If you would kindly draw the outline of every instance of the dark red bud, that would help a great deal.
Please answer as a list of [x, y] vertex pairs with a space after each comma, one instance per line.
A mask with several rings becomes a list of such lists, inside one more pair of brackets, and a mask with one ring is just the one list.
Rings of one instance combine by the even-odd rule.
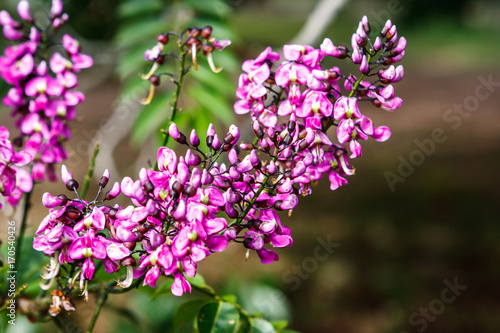
[[296, 124], [296, 122], [294, 121], [289, 121], [287, 124], [287, 129], [290, 134], [293, 134], [295, 130]]
[[123, 242], [123, 245], [128, 249], [131, 251], [133, 251], [134, 250], [136, 246], [136, 242]]
[[157, 86], [159, 86], [161, 82], [159, 76], [152, 76], [149, 78], [149, 82], [150, 81], [152, 85]]
[[209, 148], [212, 147], [213, 139], [214, 137], [212, 135], [208, 135], [210, 136], [207, 136], [206, 141], [206, 143]]
[[172, 190], [177, 193], [182, 193], [182, 192], [184, 188], [182, 184], [178, 181], [176, 181], [172, 186]]
[[130, 256], [121, 260], [120, 263], [123, 266], [131, 266], [135, 267], [137, 264], [136, 259], [134, 257]]
[[77, 181], [74, 179], [69, 179], [67, 183], [66, 184], [67, 189], [71, 191], [75, 189], [75, 190], [78, 189], [79, 185]]
[[62, 194], [58, 195], [58, 196], [62, 201], [61, 206], [67, 205], [66, 204], [68, 201], [68, 199], [66, 195]]
[[382, 104], [378, 99], [374, 99], [373, 98], [372, 103], [375, 107], [381, 107], [381, 103]]
[[188, 29], [188, 31], [187, 35], [190, 37], [195, 38], [199, 36], [201, 31], [200, 30], [200, 29], [196, 27], [191, 27], [193, 28]]
[[203, 54], [206, 55], [214, 51], [214, 49], [215, 49], [213, 45], [209, 45], [205, 44], [204, 46], [203, 44]]
[[194, 197], [192, 196], [196, 195], [197, 190], [194, 186], [188, 185], [184, 191], [184, 194], [188, 197]]
[[263, 130], [259, 127], [256, 131], [254, 128], [254, 131], [256, 135], [259, 139], [262, 139], [264, 135], [264, 134]]
[[13, 145], [17, 147], [22, 147], [23, 145], [23, 141], [22, 137], [18, 136], [19, 137], [15, 137], [12, 141]]
[[341, 45], [337, 47], [339, 53], [337, 57], [339, 59], [343, 59], [347, 57], [347, 51], [348, 51], [346, 47]]
[[159, 64], [160, 65], [164, 64], [165, 60], [165, 55], [162, 55], [158, 56], [155, 60], [155, 62]]
[[224, 139], [224, 143], [230, 143], [234, 140], [234, 136], [230, 133], [228, 133], [226, 137]]
[[99, 182], [99, 187], [104, 188], [108, 184], [109, 178], [104, 176], [102, 176]]
[[156, 38], [157, 38], [157, 41], [164, 45], [168, 44], [169, 38], [167, 34], [158, 34]]
[[138, 231], [135, 231], [134, 234], [136, 237], [136, 241], [138, 242], [142, 241], [144, 236], [142, 235], [144, 234]]
[[187, 143], [187, 139], [185, 135], [183, 133], [179, 133], [179, 135], [176, 140], [177, 142], [181, 144], [185, 144]]
[[142, 224], [136, 227], [136, 230], [141, 233], [143, 234], [147, 232], [150, 228], [148, 224], [144, 223], [145, 224]]
[[244, 247], [250, 249], [251, 249], [250, 245], [253, 240], [250, 238], [245, 238], [243, 242]]
[[201, 36], [206, 39], [209, 39], [211, 37], [212, 31], [212, 27], [208, 25], [209, 26], [205, 26], [201, 31]]

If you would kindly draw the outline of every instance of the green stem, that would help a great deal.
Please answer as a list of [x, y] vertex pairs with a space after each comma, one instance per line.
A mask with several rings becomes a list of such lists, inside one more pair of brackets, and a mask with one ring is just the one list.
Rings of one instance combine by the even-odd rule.
[[[176, 83], [176, 89], [174, 94], [174, 98], [172, 104], [171, 114], [169, 120], [168, 126], [174, 122], [175, 117], [178, 110], [178, 104], [184, 78], [187, 71], [185, 67], [185, 61], [188, 53], [183, 50], [183, 46], [179, 42], [180, 56], [180, 62], [179, 77]], [[167, 146], [170, 136], [168, 131], [168, 127], [164, 132], [163, 130], [165, 136], [163, 141], [162, 146], [163, 147]], [[153, 170], [158, 170], [157, 162], [156, 161]]]
[[103, 289], [100, 293], [96, 309], [94, 312], [87, 330], [87, 333], [91, 333], [92, 332], [97, 320], [100, 313], [108, 297], [109, 291], [108, 289]]
[[[260, 194], [264, 190], [265, 186], [266, 185], [270, 175], [266, 175], [264, 179], [259, 188], [253, 197], [243, 213], [235, 222], [235, 223], [240, 224], [248, 213], [251, 210]], [[278, 151], [276, 151], [276, 155], [273, 158], [273, 162], [276, 162], [278, 158]]]
[[[20, 229], [19, 235], [17, 241], [16, 251], [15, 256], [15, 262], [16, 268], [19, 268], [21, 256], [23, 240], [26, 229], [28, 212], [31, 206], [31, 198], [33, 191], [29, 191], [31, 192], [26, 193], [24, 205], [23, 210], [23, 214]], [[20, 275], [15, 275], [18, 276]]]
[[100, 144], [101, 143], [97, 142], [95, 147], [94, 150], [89, 168], [84, 180], [84, 183], [80, 192], [80, 196], [83, 200], [84, 199], [92, 178], [95, 166], [96, 159], [99, 152], [99, 148]]
[[[169, 121], [169, 125], [174, 121], [176, 114], [178, 110], [178, 104], [181, 91], [184, 78], [187, 71], [185, 67], [185, 63], [187, 55], [188, 54], [184, 51], [180, 45], [181, 54], [180, 52], [180, 62], [179, 77], [177, 82], [172, 105], [172, 109]], [[165, 133], [165, 137], [162, 146], [166, 146], [168, 142], [170, 136], [168, 133], [168, 127]]]

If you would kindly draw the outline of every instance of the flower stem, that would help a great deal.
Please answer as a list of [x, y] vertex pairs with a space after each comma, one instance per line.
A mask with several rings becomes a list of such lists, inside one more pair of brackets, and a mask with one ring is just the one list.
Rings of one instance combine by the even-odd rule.
[[[259, 188], [251, 200], [242, 214], [235, 222], [236, 224], [240, 224], [254, 205], [258, 197], [264, 189], [270, 176], [266, 175], [264, 179]], [[278, 158], [278, 151], [276, 151], [276, 154], [273, 158], [273, 162], [276, 162]]]
[[21, 256], [22, 248], [23, 241], [27, 223], [27, 220], [28, 212], [31, 206], [31, 196], [33, 192], [33, 190], [26, 193], [24, 205], [23, 210], [23, 214], [20, 229], [19, 235], [17, 240], [17, 244], [15, 256], [15, 263], [17, 268], [19, 268]]
[[99, 297], [96, 309], [94, 312], [87, 330], [87, 333], [91, 333], [94, 327], [100, 313], [108, 297], [109, 291], [108, 289], [102, 289], [100, 293], [99, 292]]
[[84, 199], [92, 178], [95, 166], [96, 159], [99, 152], [99, 148], [100, 144], [101, 143], [97, 142], [95, 147], [94, 150], [87, 174], [86, 174], [82, 188], [80, 192], [80, 197]]
[[[175, 117], [178, 110], [178, 104], [184, 78], [187, 71], [185, 67], [185, 63], [187, 55], [187, 52], [184, 51], [184, 47], [180, 42], [178, 43], [180, 51], [180, 58], [179, 63], [180, 61], [179, 75], [178, 79], [176, 83], [176, 89], [174, 94], [174, 98], [172, 104], [171, 114], [169, 120], [168, 127], [172, 123], [174, 122]], [[165, 136], [162, 145], [162, 147], [168, 146], [167, 145], [170, 137], [167, 126], [167, 130], [163, 132]], [[157, 161], [154, 166], [154, 170], [158, 170]]]

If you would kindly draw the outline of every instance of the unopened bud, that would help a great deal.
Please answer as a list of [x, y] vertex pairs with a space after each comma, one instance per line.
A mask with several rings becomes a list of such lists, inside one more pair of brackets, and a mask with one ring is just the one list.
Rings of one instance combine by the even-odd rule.
[[169, 39], [168, 35], [166, 34], [158, 34], [156, 38], [158, 42], [164, 45], [166, 45], [168, 43]]

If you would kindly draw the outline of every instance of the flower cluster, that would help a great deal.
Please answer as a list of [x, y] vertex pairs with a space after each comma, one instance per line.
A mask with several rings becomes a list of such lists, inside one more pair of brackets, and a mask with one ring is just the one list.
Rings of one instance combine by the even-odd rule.
[[[26, 193], [31, 191], [33, 184], [31, 176], [25, 169], [20, 168], [20, 166], [24, 166], [32, 161], [32, 156], [24, 151], [14, 151], [12, 142], [9, 139], [10, 134], [6, 127], [2, 126], [0, 129], [0, 193], [7, 198], [7, 202], [13, 206], [16, 206], [23, 192]], [[2, 208], [1, 203], [0, 208]]]
[[[176, 57], [183, 67], [184, 57], [191, 54], [194, 70], [198, 65], [197, 54], [201, 51], [203, 55], [207, 57], [208, 64], [213, 72], [217, 73], [221, 71], [222, 67], [216, 67], [214, 63], [212, 53], [216, 50], [221, 51], [231, 44], [231, 40], [219, 40], [212, 36], [212, 26], [206, 26], [203, 28], [192, 27], [187, 29], [182, 33], [178, 34], [171, 32], [157, 35], [157, 44], [144, 52], [144, 60], [154, 63], [147, 74], [140, 76], [145, 80], [149, 80], [151, 84], [149, 94], [147, 98], [141, 101], [142, 104], [149, 104], [154, 96], [155, 87], [159, 86], [161, 81], [160, 75], [169, 75], [175, 83], [180, 84], [170, 73], [155, 74], [161, 65], [165, 63], [166, 57]], [[163, 51], [165, 47], [169, 42], [171, 34], [177, 38], [177, 45], [181, 51], [181, 56]], [[183, 76], [185, 72], [180, 75]]]
[[[100, 199], [102, 191], [108, 184], [110, 175], [106, 170], [100, 181], [97, 196], [91, 201], [86, 201], [78, 194], [78, 183], [63, 165], [62, 180], [77, 196], [70, 200], [66, 195], [52, 196], [46, 192], [42, 201], [50, 210], [37, 231], [34, 248], [53, 258], [45, 278], [54, 279], [59, 273], [60, 264], [72, 264], [70, 281], [80, 278], [80, 287], [86, 291], [87, 282], [93, 279], [96, 260], [101, 260], [107, 273], [113, 273], [125, 266], [127, 277], [117, 283], [125, 289], [135, 282], [154, 287], [161, 274], [173, 277], [172, 294], [179, 295], [192, 290], [187, 278], [196, 275], [197, 264], [211, 254], [225, 250], [230, 242], [241, 243], [250, 252], [254, 250], [261, 262], [267, 264], [280, 259], [272, 248], [283, 248], [293, 244], [290, 229], [282, 225], [278, 211], [292, 211], [298, 204], [298, 196], [310, 194], [315, 183], [327, 174], [332, 191], [347, 183], [346, 177], [355, 174], [348, 160], [361, 155], [359, 140], [365, 140], [370, 136], [379, 141], [386, 141], [391, 134], [388, 127], [375, 127], [370, 119], [361, 113], [358, 103], [367, 100], [375, 106], [393, 110], [401, 105], [401, 99], [395, 96], [391, 83], [399, 81], [403, 75], [402, 67], [391, 65], [402, 58], [406, 41], [402, 38], [396, 43], [396, 28], [389, 21], [373, 45], [369, 37], [370, 28], [365, 16], [353, 37], [353, 51], [343, 46], [336, 46], [327, 38], [318, 50], [310, 46], [284, 45], [285, 61], [273, 71], [273, 64], [281, 57], [268, 48], [255, 59], [243, 63], [244, 74], [240, 76], [235, 112], [241, 114], [250, 112], [256, 137], [253, 143], [239, 143], [240, 129], [232, 124], [225, 136], [219, 136], [211, 124], [204, 139], [208, 151], [203, 150], [200, 137], [194, 129], [188, 136], [180, 132], [174, 122], [169, 126], [168, 135], [187, 149], [183, 156], [166, 147], [161, 147], [157, 154], [157, 162], [154, 169], [141, 169], [137, 181], [127, 176], [117, 183]], [[360, 76], [343, 76], [338, 67], [322, 69], [322, 60], [327, 57], [348, 58], [360, 65]], [[132, 201], [128, 206], [107, 203], [121, 194]], [[326, 132], [335, 125], [339, 143], [332, 143]], [[156, 62], [161, 51], [148, 50], [146, 55]], [[203, 31], [189, 32], [192, 39], [203, 35]], [[377, 79], [371, 83], [362, 79], [376, 75]], [[346, 93], [342, 93], [339, 82], [342, 78]], [[164, 45], [166, 41], [159, 37], [159, 43]], [[287, 117], [280, 123], [278, 116]], [[379, 60], [371, 60], [379, 53]]]
[[[395, 25], [388, 20], [381, 33], [382, 40], [378, 35], [372, 45], [369, 34], [371, 29], [365, 15], [352, 37], [352, 51], [344, 46], [335, 46], [331, 40], [326, 38], [318, 49], [305, 45], [285, 45], [283, 49], [284, 61], [278, 66], [273, 64], [280, 59], [280, 55], [268, 47], [255, 59], [246, 61], [242, 67], [244, 73], [240, 75], [238, 89], [236, 93], [238, 100], [234, 105], [235, 113], [240, 114], [249, 113], [267, 131], [278, 128], [278, 116], [285, 117], [293, 116], [305, 128], [314, 132], [325, 132], [333, 125], [337, 126], [337, 137], [340, 144], [348, 144], [352, 158], [362, 155], [360, 141], [371, 137], [378, 141], [386, 141], [390, 136], [390, 129], [384, 126], [375, 127], [370, 119], [361, 113], [358, 104], [362, 101], [370, 101], [376, 106], [393, 111], [401, 106], [402, 100], [395, 96], [392, 84], [402, 79], [404, 72], [402, 65], [395, 68], [393, 64], [403, 59], [406, 42], [404, 37], [398, 39]], [[321, 63], [329, 57], [339, 59], [350, 59], [354, 64], [359, 64], [360, 76], [343, 75], [338, 67], [323, 68]], [[339, 85], [341, 79], [346, 92], [343, 93]], [[374, 76], [373, 83], [362, 79]], [[331, 143], [322, 142], [330, 147]]]
[[24, 22], [15, 21], [5, 10], [0, 11], [0, 23], [3, 27], [4, 37], [17, 43], [6, 48], [0, 59], [0, 75], [11, 87], [3, 100], [3, 104], [12, 108], [12, 116], [17, 118], [15, 124], [21, 131], [15, 142], [33, 158], [32, 177], [34, 181], [55, 180], [54, 165], [63, 161], [67, 156], [63, 143], [70, 138], [71, 133], [67, 123], [75, 119], [75, 107], [84, 100], [84, 95], [80, 92], [72, 90], [78, 85], [77, 72], [93, 65], [92, 58], [81, 53], [81, 48], [77, 40], [66, 34], [62, 37], [62, 54], [57, 51], [48, 56], [47, 49], [54, 47], [58, 44], [50, 44], [51, 34], [67, 20], [67, 14], [63, 13], [62, 0], [53, 0], [48, 27], [39, 27], [30, 12], [28, 0], [21, 0], [17, 7], [19, 15]]

